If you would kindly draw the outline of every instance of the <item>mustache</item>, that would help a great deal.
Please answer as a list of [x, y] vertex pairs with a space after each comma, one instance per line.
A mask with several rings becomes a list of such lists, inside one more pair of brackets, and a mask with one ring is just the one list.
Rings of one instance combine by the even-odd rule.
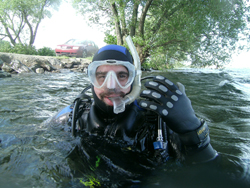
[[126, 94], [123, 92], [122, 91], [118, 92], [106, 91], [108, 92], [104, 92], [100, 94], [100, 96], [103, 100], [103, 98], [113, 94], [119, 95], [120, 97], [124, 97]]

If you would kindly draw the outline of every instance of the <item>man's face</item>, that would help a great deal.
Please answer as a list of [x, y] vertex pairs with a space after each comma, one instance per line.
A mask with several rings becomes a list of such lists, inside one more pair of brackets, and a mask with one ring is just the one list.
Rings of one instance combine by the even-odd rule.
[[[104, 102], [106, 104], [110, 106], [114, 106], [113, 105], [112, 101], [108, 98], [113, 97], [123, 97], [128, 93], [130, 92], [131, 86], [125, 89], [120, 88], [116, 82], [116, 80], [112, 78], [111, 78], [103, 88], [98, 88], [94, 86], [94, 90], [98, 98]], [[128, 72], [127, 68], [121, 65], [102, 65], [98, 67], [96, 71], [96, 80], [98, 81], [99, 85], [102, 85], [109, 71], [114, 71], [114, 72], [116, 75], [117, 79], [122, 86], [125, 85], [128, 79]], [[106, 87], [108, 86], [109, 88]]]

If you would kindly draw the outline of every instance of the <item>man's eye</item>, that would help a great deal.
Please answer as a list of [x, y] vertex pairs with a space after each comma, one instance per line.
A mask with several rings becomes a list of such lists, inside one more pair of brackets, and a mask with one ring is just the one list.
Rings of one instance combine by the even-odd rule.
[[96, 80], [100, 83], [98, 84], [102, 84], [106, 78], [106, 74], [97, 74], [96, 76]]
[[118, 73], [118, 78], [121, 79], [127, 79], [128, 78], [128, 74], [124, 73], [120, 73], [119, 75]]
[[97, 79], [105, 79], [106, 75], [99, 75], [98, 74]]

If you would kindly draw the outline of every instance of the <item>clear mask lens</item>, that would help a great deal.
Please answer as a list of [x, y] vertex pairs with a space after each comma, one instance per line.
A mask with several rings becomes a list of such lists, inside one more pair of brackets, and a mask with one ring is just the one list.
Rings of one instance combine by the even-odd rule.
[[[95, 87], [100, 88], [114, 89], [116, 88], [125, 89], [129, 87], [133, 83], [135, 76], [135, 67], [129, 62], [123, 61], [107, 60], [105, 61], [95, 61], [90, 64], [88, 68], [88, 75], [91, 82]], [[105, 67], [100, 67], [100, 66], [104, 66]]]

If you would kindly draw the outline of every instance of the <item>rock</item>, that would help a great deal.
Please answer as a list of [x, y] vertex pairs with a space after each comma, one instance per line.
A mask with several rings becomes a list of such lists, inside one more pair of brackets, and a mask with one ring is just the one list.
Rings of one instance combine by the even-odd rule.
[[61, 73], [61, 71], [59, 70], [53, 70], [52, 73]]
[[71, 63], [66, 63], [65, 65], [64, 63], [64, 68], [69, 68], [67, 69], [72, 68], [73, 68], [73, 64]]
[[47, 59], [43, 59], [35, 58], [33, 59], [32, 60], [31, 66], [36, 65], [38, 69], [39, 68], [42, 68], [46, 71], [52, 72], [50, 71], [55, 70], [57, 69], [53, 67]]
[[48, 60], [52, 66], [58, 69], [64, 68], [63, 67], [62, 62], [58, 59], [54, 58], [49, 58]]
[[0, 78], [11, 77], [11, 74], [8, 73], [0, 70]]
[[36, 73], [37, 73], [41, 74], [45, 72], [43, 68], [38, 68], [36, 69]]
[[44, 69], [50, 72], [53, 70], [55, 70], [55, 68], [54, 68], [50, 65], [44, 63], [42, 66], [42, 67], [46, 68]]
[[10, 63], [11, 68], [15, 70], [16, 72], [21, 73], [26, 73], [33, 72], [33, 71], [29, 69], [26, 65], [22, 64], [19, 60], [15, 60]]
[[9, 64], [5, 63], [3, 63], [2, 68], [2, 70], [8, 73], [18, 73], [13, 69], [12, 68]]
[[82, 69], [82, 73], [83, 71], [86, 75], [87, 74], [88, 68], [86, 67]]
[[42, 70], [38, 68], [42, 68], [45, 73], [48, 72], [64, 72], [66, 71], [61, 71], [61, 69], [65, 69], [70, 70], [66, 72], [76, 71], [81, 72], [85, 70], [91, 61], [89, 59], [77, 58], [63, 58], [65, 59], [53, 57], [41, 56], [26, 55], [20, 54], [4, 53], [0, 52], [0, 71], [1, 69], [4, 71], [13, 74], [13, 73], [34, 72], [36, 73], [38, 70], [39, 74]]
[[11, 62], [12, 58], [12, 54], [8, 53], [0, 53], [0, 59], [4, 62], [9, 64]]
[[4, 62], [0, 59], [0, 66], [1, 68]]
[[36, 72], [36, 69], [41, 68], [42, 68], [38, 63], [34, 63], [30, 68], [32, 71]]

